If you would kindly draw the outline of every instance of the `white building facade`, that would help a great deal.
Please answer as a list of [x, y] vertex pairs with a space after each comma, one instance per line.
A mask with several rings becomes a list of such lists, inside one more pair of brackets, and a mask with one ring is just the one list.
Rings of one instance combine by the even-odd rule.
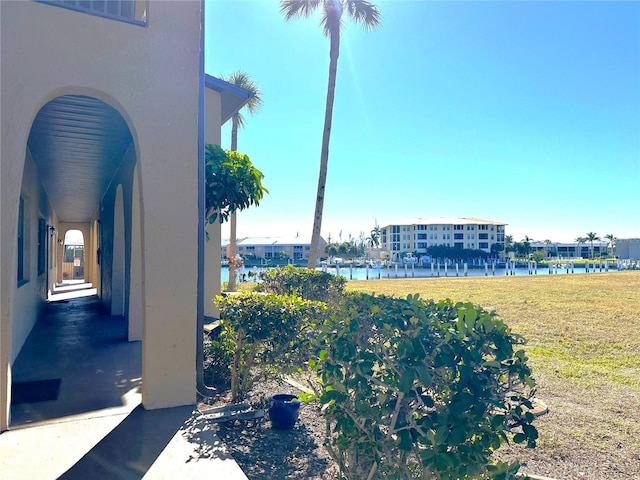
[[[298, 236], [296, 237], [249, 237], [239, 240], [237, 244], [238, 254], [243, 257], [268, 260], [285, 258], [297, 261], [308, 260], [310, 251], [311, 238], [304, 236]], [[323, 256], [325, 251], [326, 243], [324, 239], [320, 238], [318, 249], [318, 257]], [[221, 253], [223, 258], [228, 258], [228, 245], [223, 243]]]
[[381, 228], [381, 249], [387, 252], [392, 259], [409, 252], [421, 254], [426, 254], [429, 247], [438, 246], [443, 246], [455, 248], [479, 250], [490, 253], [497, 243], [501, 250], [504, 242], [506, 224], [490, 220], [474, 218], [440, 217], [416, 218], [385, 226]]

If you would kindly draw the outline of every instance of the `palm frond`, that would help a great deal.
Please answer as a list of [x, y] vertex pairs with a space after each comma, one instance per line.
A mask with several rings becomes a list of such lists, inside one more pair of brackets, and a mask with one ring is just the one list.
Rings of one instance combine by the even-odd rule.
[[319, 6], [322, 2], [322, 0], [280, 0], [280, 11], [286, 20], [297, 18], [308, 18]]
[[379, 26], [381, 21], [381, 15], [378, 7], [368, 0], [344, 0], [345, 8], [350, 19], [351, 19], [356, 23], [361, 24], [365, 30], [372, 30]]
[[[253, 115], [262, 105], [262, 100], [261, 91], [256, 82], [250, 78], [250, 76], [245, 72], [239, 70], [239, 71], [234, 72], [227, 77], [222, 77], [225, 81], [252, 93], [252, 98], [247, 102], [246, 107], [250, 114]], [[238, 127], [242, 128], [245, 123], [244, 117], [238, 112]]]

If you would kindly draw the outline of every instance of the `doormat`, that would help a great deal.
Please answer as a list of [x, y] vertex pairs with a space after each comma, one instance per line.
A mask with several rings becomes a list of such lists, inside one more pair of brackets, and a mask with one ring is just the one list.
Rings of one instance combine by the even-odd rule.
[[61, 378], [51, 379], [23, 382], [13, 382], [11, 392], [11, 403], [15, 405], [17, 404], [32, 403], [46, 401], [57, 400], [61, 382]]

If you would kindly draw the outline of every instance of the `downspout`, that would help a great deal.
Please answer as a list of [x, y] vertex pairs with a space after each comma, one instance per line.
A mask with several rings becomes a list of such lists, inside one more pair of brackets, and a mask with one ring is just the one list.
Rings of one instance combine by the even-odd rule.
[[196, 389], [202, 396], [214, 396], [217, 390], [204, 384], [204, 295], [205, 261], [204, 249], [205, 235], [205, 150], [205, 128], [204, 124], [205, 114], [204, 90], [205, 86], [204, 57], [204, 33], [205, 11], [205, 1], [201, 0], [201, 18], [199, 70], [198, 109], [198, 216], [198, 230], [197, 253], [198, 262], [197, 273], [197, 311], [196, 350]]

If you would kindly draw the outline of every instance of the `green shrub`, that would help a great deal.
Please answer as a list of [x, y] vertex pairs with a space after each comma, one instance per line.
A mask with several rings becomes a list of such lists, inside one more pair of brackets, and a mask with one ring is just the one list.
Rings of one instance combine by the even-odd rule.
[[494, 315], [469, 303], [427, 302], [410, 295], [406, 300], [349, 293], [337, 312], [320, 325], [322, 345], [317, 361], [311, 361], [310, 366], [316, 368], [322, 384], [319, 394], [327, 422], [327, 448], [340, 467], [341, 475], [348, 479], [396, 478], [401, 479], [508, 478], [519, 469], [519, 464], [492, 463], [491, 453], [511, 437], [517, 443], [526, 442], [529, 447], [534, 447], [538, 432], [531, 424], [534, 417], [527, 409], [534, 384], [523, 350], [514, 350], [523, 341]]
[[235, 345], [233, 341], [229, 339], [223, 330], [218, 337], [210, 340], [205, 340], [205, 351], [204, 367], [205, 383], [209, 385], [214, 385], [222, 388], [230, 386], [231, 380], [231, 375], [230, 366], [233, 360]]
[[252, 382], [251, 370], [257, 363], [267, 370], [297, 368], [300, 363], [301, 348], [304, 355], [308, 355], [306, 338], [311, 338], [304, 332], [313, 330], [325, 307], [319, 302], [308, 301], [293, 295], [284, 295], [249, 293], [224, 296], [217, 296], [214, 302], [220, 310], [220, 319], [223, 336], [233, 343], [234, 354], [230, 364], [232, 401], [236, 401], [244, 395], [250, 387]]
[[312, 269], [287, 265], [287, 266], [269, 269], [260, 274], [261, 282], [255, 287], [259, 291], [282, 295], [296, 295], [304, 299], [330, 303], [334, 303], [341, 298], [347, 281], [343, 276], [338, 276]]

